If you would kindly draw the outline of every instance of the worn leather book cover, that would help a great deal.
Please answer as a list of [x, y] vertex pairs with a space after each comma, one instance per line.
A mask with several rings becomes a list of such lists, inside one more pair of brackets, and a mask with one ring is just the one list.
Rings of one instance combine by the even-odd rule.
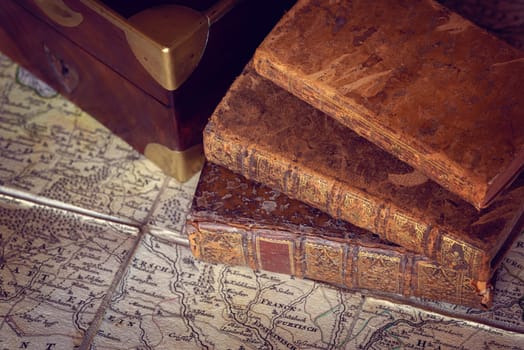
[[255, 65], [258, 72], [412, 166], [479, 209], [488, 206], [501, 190], [514, 180], [524, 165], [524, 79], [524, 52], [513, 47], [450, 10], [431, 0], [403, 1], [356, 1], [299, 0], [295, 6], [286, 14], [259, 47], [255, 55]]
[[518, 234], [517, 226], [524, 210], [524, 174], [520, 177], [486, 209], [478, 211], [471, 205], [427, 178], [408, 165], [281, 88], [256, 74], [249, 65], [234, 83], [213, 114], [204, 131], [204, 151], [208, 160], [304, 202], [338, 219], [342, 219], [376, 234], [411, 251], [425, 256], [446, 267], [466, 273], [481, 284], [488, 281], [507, 248]]
[[343, 221], [335, 219], [299, 201], [294, 200], [261, 184], [251, 181], [224, 168], [207, 162], [201, 175], [186, 226], [192, 252], [196, 258], [210, 262], [249, 266], [255, 270], [263, 270], [293, 275], [298, 277], [316, 280], [351, 289], [368, 290], [376, 294], [388, 296], [420, 297], [480, 308], [489, 305], [491, 294], [481, 295], [476, 291], [471, 278], [461, 271], [445, 268], [420, 255], [414, 254], [397, 245], [381, 240], [378, 236]]

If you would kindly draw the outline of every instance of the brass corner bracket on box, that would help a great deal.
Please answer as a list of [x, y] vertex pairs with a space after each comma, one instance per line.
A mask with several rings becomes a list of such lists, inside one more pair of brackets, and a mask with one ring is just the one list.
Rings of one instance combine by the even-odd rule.
[[[130, 48], [136, 58], [153, 79], [167, 90], [172, 91], [180, 87], [192, 73], [199, 63], [206, 48], [211, 25], [237, 5], [241, 0], [219, 0], [210, 8], [202, 12], [180, 5], [166, 4], [146, 9], [128, 18], [124, 18], [99, 0], [80, 0], [80, 2], [119, 29], [124, 33]], [[183, 151], [175, 151], [155, 142], [147, 145], [143, 154], [158, 166], [167, 174], [182, 182], [186, 181], [202, 168], [204, 161], [202, 145], [197, 145]], [[65, 27], [75, 27], [81, 25], [84, 20], [83, 14], [70, 8], [63, 0], [34, 0], [35, 4], [54, 22]]]
[[202, 169], [205, 160], [204, 156], [203, 147], [201, 144], [196, 145], [184, 151], [174, 151], [163, 145], [156, 143], [151, 143], [146, 146], [143, 155], [159, 167], [165, 174], [173, 177], [180, 182], [185, 182]]
[[185, 6], [169, 4], [148, 8], [132, 16], [128, 19], [125, 19], [96, 0], [80, 0], [87, 6], [111, 22], [125, 33], [128, 43], [136, 58], [151, 76], [156, 81], [167, 90], [176, 90], [191, 74], [197, 66], [206, 48], [211, 25], [232, 9], [241, 0], [221, 0], [204, 12], [200, 12]]
[[[154, 80], [167, 90], [176, 90], [191, 74], [198, 64], [206, 48], [211, 25], [233, 8], [241, 0], [221, 0], [204, 12], [200, 12], [185, 6], [169, 4], [148, 8], [126, 19], [109, 8], [98, 0], [79, 0], [86, 6], [122, 30], [132, 51], [137, 59]], [[34, 0], [46, 15], [57, 24], [68, 27], [74, 27], [80, 25], [83, 21], [83, 15], [67, 6], [62, 0]]]

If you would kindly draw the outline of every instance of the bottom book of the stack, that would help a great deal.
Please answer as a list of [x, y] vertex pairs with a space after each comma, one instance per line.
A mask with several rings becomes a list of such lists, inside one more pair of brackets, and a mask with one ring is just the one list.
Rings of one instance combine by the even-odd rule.
[[409, 301], [410, 297], [419, 297], [480, 308], [489, 307], [491, 300], [490, 294], [479, 295], [472, 283], [472, 279], [463, 272], [441, 266], [420, 255], [414, 254], [397, 245], [382, 240], [376, 235], [340, 220], [336, 220], [324, 213], [301, 202], [292, 199], [259, 183], [253, 182], [222, 167], [207, 162], [202, 172], [186, 226], [192, 252], [196, 258], [204, 261], [234, 265], [245, 265], [253, 269], [282, 273], [324, 282], [350, 289], [366, 290], [376, 295]]

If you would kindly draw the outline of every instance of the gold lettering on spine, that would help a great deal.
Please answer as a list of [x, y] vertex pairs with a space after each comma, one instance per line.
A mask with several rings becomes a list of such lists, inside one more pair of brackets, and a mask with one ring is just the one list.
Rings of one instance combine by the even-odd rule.
[[327, 181], [317, 178], [316, 176], [304, 173], [302, 173], [297, 176], [299, 176], [298, 191], [301, 195], [300, 198], [303, 198], [304, 202], [310, 203], [319, 208], [320, 209], [327, 210], [327, 207], [330, 190], [330, 187]]
[[341, 218], [353, 223], [358, 226], [374, 232], [376, 231], [376, 226], [375, 221], [378, 211], [371, 201], [354, 193], [345, 193], [342, 202], [341, 209], [340, 207]]
[[401, 268], [401, 261], [400, 257], [387, 255], [383, 253], [372, 251], [359, 251], [357, 257], [357, 287], [361, 288], [365, 288], [387, 292], [398, 293], [400, 292], [401, 278], [402, 273]]
[[264, 183], [270, 187], [276, 187], [282, 190], [283, 188], [285, 179], [283, 174], [284, 170], [283, 165], [279, 162], [271, 158], [259, 153], [255, 151], [253, 154], [254, 159], [252, 164], [256, 169], [250, 169], [257, 181]]
[[342, 248], [329, 245], [311, 242], [305, 242], [305, 261], [306, 265], [305, 272], [305, 277], [318, 280], [339, 284], [343, 284], [343, 268], [344, 252]]
[[472, 305], [479, 305], [479, 302], [489, 306], [492, 302], [491, 295], [489, 295], [484, 299], [480, 297], [475, 287], [474, 280], [467, 276], [463, 274], [461, 278], [462, 282], [459, 292], [460, 292], [460, 297], [461, 301], [457, 300], [457, 303], [462, 303]]
[[418, 278], [417, 283], [417, 287], [414, 291], [414, 295], [437, 300], [444, 300], [457, 303], [461, 302], [461, 284], [462, 274], [454, 270], [442, 268], [441, 266], [428, 262], [420, 261], [417, 265], [417, 274]]
[[[471, 278], [462, 271], [458, 271], [440, 266], [430, 262], [419, 261], [416, 268], [418, 278], [415, 290], [414, 295], [438, 300], [442, 300], [458, 304], [463, 304], [480, 306], [481, 298], [478, 294]], [[488, 304], [491, 302], [488, 297]], [[439, 286], [437, 288], [432, 286]]]
[[[238, 145], [230, 143], [226, 143], [222, 138], [215, 133], [210, 133], [204, 132], [204, 152], [207, 159], [230, 169], [235, 171], [239, 171], [239, 165], [237, 161], [238, 156], [242, 151], [242, 147]], [[208, 126], [208, 128], [212, 128]]]
[[242, 154], [245, 150], [243, 146], [239, 144], [231, 143], [225, 143], [223, 148], [225, 153], [220, 156], [225, 160], [223, 164], [226, 168], [238, 171], [242, 171], [243, 164], [241, 159], [243, 159]]
[[201, 239], [200, 243], [201, 255], [206, 261], [226, 264], [231, 265], [246, 265], [242, 233], [218, 231], [210, 231], [201, 229]]
[[391, 241], [400, 244], [410, 250], [421, 253], [424, 245], [424, 234], [428, 228], [426, 225], [419, 223], [412, 219], [400, 213], [394, 212], [386, 228], [386, 238]]
[[477, 268], [474, 268], [475, 264], [479, 259], [481, 255], [478, 250], [462, 242], [457, 241], [447, 236], [443, 236], [442, 238], [440, 255], [441, 253], [442, 264], [449, 267], [454, 270], [461, 271], [466, 271], [468, 275], [475, 277], [474, 273]]

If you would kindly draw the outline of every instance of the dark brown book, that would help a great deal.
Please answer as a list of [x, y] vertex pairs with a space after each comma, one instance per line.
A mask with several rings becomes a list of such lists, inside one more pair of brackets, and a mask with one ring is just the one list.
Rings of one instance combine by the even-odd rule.
[[366, 290], [382, 296], [420, 297], [480, 308], [490, 304], [491, 293], [480, 295], [476, 290], [471, 278], [461, 271], [445, 268], [420, 255], [414, 254], [397, 245], [383, 241], [378, 236], [343, 221], [334, 219], [318, 210], [258, 183], [253, 182], [222, 167], [207, 162], [201, 175], [186, 226], [192, 252], [196, 258], [210, 262], [248, 266], [255, 270], [263, 270], [316, 280], [351, 289]]
[[433, 180], [478, 208], [485, 208], [520, 173], [524, 163], [524, 53], [492, 35], [459, 15], [431, 0], [417, 1], [357, 1], [299, 0], [295, 6], [283, 17], [257, 50], [254, 63], [258, 72], [412, 166]]
[[207, 159], [310, 205], [338, 219], [342, 219], [374, 233], [413, 252], [423, 255], [448, 268], [463, 272], [477, 281], [480, 289], [491, 277], [506, 250], [518, 233], [516, 228], [524, 210], [524, 175], [520, 176], [511, 187], [495, 200], [490, 207], [479, 212], [472, 206], [372, 143], [354, 133], [333, 119], [260, 76], [249, 65], [232, 86], [213, 114], [204, 131], [204, 148]]

